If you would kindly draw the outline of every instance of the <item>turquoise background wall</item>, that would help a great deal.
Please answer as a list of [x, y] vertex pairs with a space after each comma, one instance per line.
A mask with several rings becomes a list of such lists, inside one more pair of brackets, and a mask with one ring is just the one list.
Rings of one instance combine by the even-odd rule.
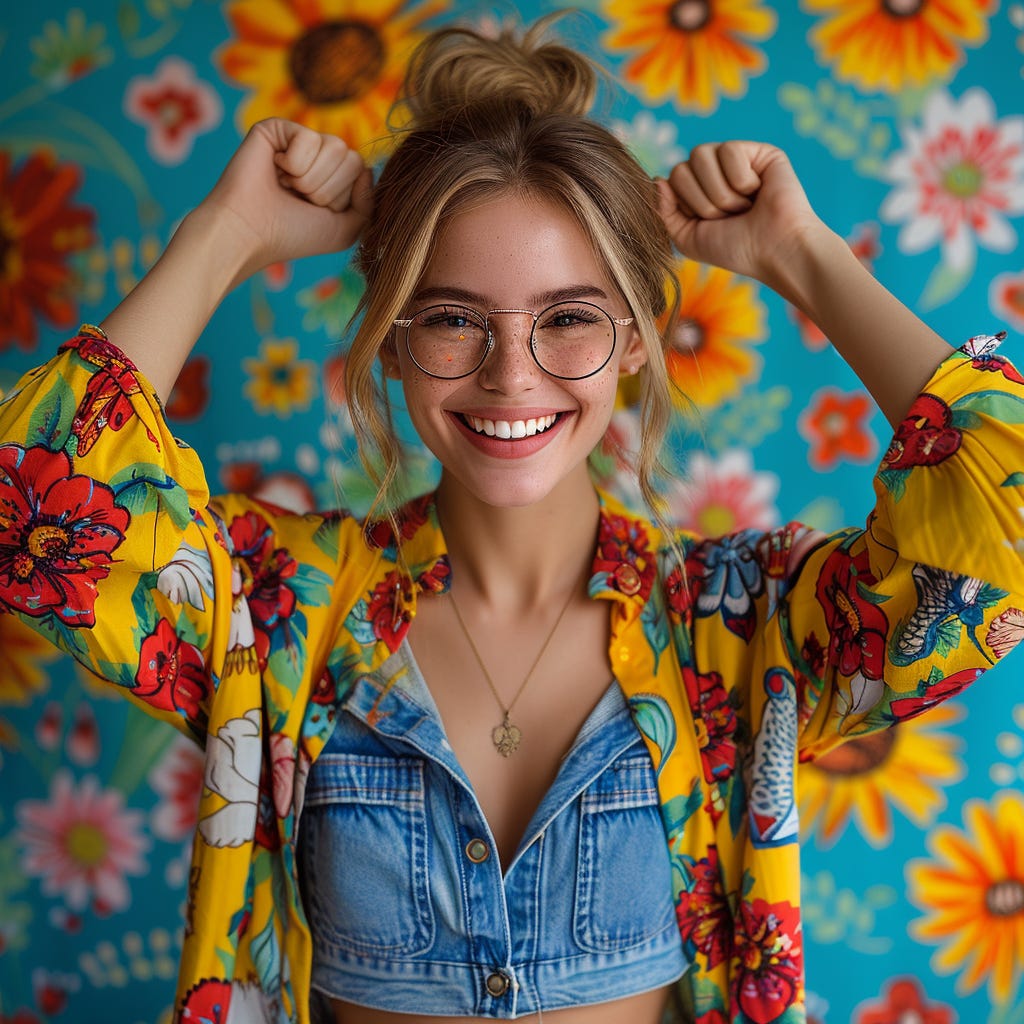
[[[973, 0], [681, 0], [591, 0], [563, 24], [568, 35], [613, 70], [619, 86], [600, 112], [653, 174], [664, 173], [698, 141], [762, 138], [786, 148], [821, 214], [885, 283], [951, 341], [1007, 328], [1006, 354], [1024, 363], [1024, 263], [1017, 249], [1024, 204], [1024, 4]], [[97, 322], [150, 266], [185, 212], [199, 201], [253, 119], [279, 113], [339, 133], [376, 160], [386, 113], [409, 46], [428, 27], [465, 19], [493, 32], [515, 9], [447, 0], [120, 0], [91, 0], [78, 6], [46, 1], [6, 5], [0, 20], [0, 391], [46, 355], [82, 320]], [[967, 694], [885, 736], [857, 741], [802, 771], [805, 927], [811, 1016], [820, 1023], [1024, 1024], [1024, 696], [1016, 653]], [[0, 616], [0, 1024], [168, 1021], [201, 765], [198, 751], [118, 700]], [[872, 501], [869, 478], [888, 441], [887, 427], [858, 382], [814, 329], [765, 288], [721, 272], [681, 263], [685, 319], [673, 341], [672, 370], [701, 413], [699, 429], [676, 429], [670, 451], [680, 475], [669, 499], [679, 521], [709, 533], [802, 518], [824, 529], [862, 521]], [[341, 388], [344, 324], [358, 297], [359, 281], [338, 256], [271, 268], [232, 294], [210, 325], [167, 407], [178, 432], [202, 453], [212, 482], [297, 508], [366, 502]], [[434, 479], [430, 457], [410, 440], [414, 488]], [[613, 428], [628, 439], [637, 421], [626, 394]], [[630, 485], [607, 457], [597, 460], [611, 485], [628, 494]], [[526, 21], [553, 8], [536, 0], [517, 6]], [[1024, 631], [1024, 615], [1006, 624], [1007, 642]]]

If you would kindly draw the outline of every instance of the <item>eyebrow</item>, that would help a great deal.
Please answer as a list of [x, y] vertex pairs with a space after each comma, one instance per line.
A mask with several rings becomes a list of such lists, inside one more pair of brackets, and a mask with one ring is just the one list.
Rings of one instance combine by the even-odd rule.
[[[531, 303], [537, 306], [544, 306], [563, 301], [582, 300], [590, 298], [608, 299], [608, 295], [602, 288], [593, 284], [584, 283], [538, 293], [531, 297]], [[445, 299], [479, 307], [488, 305], [490, 300], [478, 293], [451, 286], [434, 286], [417, 290], [413, 297], [415, 302], [425, 302]]]

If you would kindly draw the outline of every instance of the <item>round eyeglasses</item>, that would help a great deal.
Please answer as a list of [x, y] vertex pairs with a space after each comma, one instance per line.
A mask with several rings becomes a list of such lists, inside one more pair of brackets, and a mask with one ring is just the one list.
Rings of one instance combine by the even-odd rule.
[[632, 325], [634, 318], [614, 318], [599, 306], [585, 301], [562, 301], [537, 312], [520, 309], [494, 309], [486, 313], [456, 304], [440, 304], [427, 307], [408, 319], [394, 319], [394, 326], [406, 329], [406, 349], [418, 368], [436, 378], [455, 379], [467, 376], [479, 369], [495, 345], [489, 319], [496, 314], [517, 314], [529, 316], [533, 321], [530, 340], [530, 352], [537, 365], [550, 376], [566, 380], [580, 380], [594, 375], [607, 365], [615, 349], [615, 327]]

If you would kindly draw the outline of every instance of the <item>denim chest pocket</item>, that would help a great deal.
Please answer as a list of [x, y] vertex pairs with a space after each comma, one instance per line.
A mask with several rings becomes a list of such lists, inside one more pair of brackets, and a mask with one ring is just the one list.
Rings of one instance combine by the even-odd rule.
[[428, 950], [435, 939], [428, 870], [428, 836], [423, 761], [412, 759], [325, 753], [315, 763], [307, 786], [301, 824], [299, 846], [305, 902], [315, 940], [358, 954], [373, 956], [414, 955]]
[[654, 772], [647, 754], [622, 757], [606, 769], [582, 795], [580, 801], [580, 826], [574, 912], [574, 940], [587, 952], [608, 953], [642, 944], [673, 925], [670, 870]]

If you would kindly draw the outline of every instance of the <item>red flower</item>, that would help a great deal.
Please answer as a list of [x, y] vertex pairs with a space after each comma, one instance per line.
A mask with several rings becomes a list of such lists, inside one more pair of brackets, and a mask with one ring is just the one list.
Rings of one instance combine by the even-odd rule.
[[883, 469], [908, 469], [915, 466], [933, 466], [945, 460], [959, 449], [962, 439], [961, 431], [951, 426], [952, 414], [948, 405], [940, 399], [930, 394], [921, 394], [914, 402], [907, 415], [898, 427], [881, 464]]
[[420, 587], [431, 593], [445, 593], [450, 585], [451, 570], [448, 558], [446, 555], [437, 560], [430, 568], [419, 575], [417, 581]]
[[194, 421], [203, 413], [209, 404], [210, 392], [209, 386], [210, 362], [208, 357], [198, 354], [185, 363], [175, 382], [170, 395], [164, 407], [166, 415], [170, 418], [182, 421]]
[[[410, 615], [400, 597], [404, 581], [397, 571], [393, 569], [384, 580], [377, 584], [370, 596], [367, 611], [367, 619], [372, 625], [374, 636], [378, 639], [384, 641], [391, 652], [396, 651], [407, 631], [410, 621]], [[406, 590], [405, 597], [409, 596]]]
[[255, 645], [261, 668], [265, 667], [270, 650], [272, 633], [279, 629], [284, 630], [287, 642], [288, 621], [296, 607], [296, 597], [285, 581], [295, 576], [298, 569], [297, 561], [283, 548], [275, 548], [273, 531], [268, 522], [255, 511], [250, 511], [234, 518], [228, 528], [236, 563], [242, 574], [242, 589], [252, 616], [255, 638]]
[[[400, 540], [409, 540], [428, 519], [428, 514], [434, 498], [428, 493], [407, 503], [395, 513], [395, 518], [399, 531]], [[395, 545], [395, 536], [391, 521], [386, 518], [366, 524], [365, 536], [372, 547], [384, 549]]]
[[897, 699], [892, 701], [890, 707], [891, 712], [899, 722], [918, 716], [938, 704], [956, 695], [974, 683], [982, 674], [985, 669], [971, 668], [954, 673], [929, 686], [923, 695]]
[[108, 575], [113, 553], [121, 543], [131, 516], [115, 505], [112, 489], [85, 476], [71, 474], [70, 460], [63, 451], [52, 451], [40, 445], [25, 449], [16, 444], [0, 445], [0, 603], [38, 618], [54, 612], [68, 627], [92, 627], [95, 623], [96, 583]]
[[160, 619], [156, 628], [142, 643], [135, 688], [131, 692], [154, 708], [183, 713], [190, 722], [198, 722], [201, 717], [202, 704], [209, 695], [209, 681], [202, 654], [195, 646], [182, 640], [176, 633], [172, 624], [167, 619]]
[[817, 598], [824, 611], [829, 631], [828, 663], [849, 677], [859, 672], [867, 679], [877, 680], [882, 678], [885, 662], [885, 645], [889, 627], [887, 619], [880, 607], [864, 599], [857, 588], [862, 584], [870, 586], [876, 582], [870, 571], [867, 550], [854, 557], [840, 547], [830, 555], [823, 566], [816, 585]]
[[692, 888], [681, 893], [676, 910], [681, 935], [684, 942], [690, 943], [707, 958], [709, 970], [728, 960], [732, 946], [732, 924], [727, 900], [722, 883], [716, 846], [709, 846], [709, 856], [696, 862], [691, 869]]
[[690, 625], [692, 621], [693, 606], [699, 588], [700, 572], [699, 564], [697, 573], [691, 573], [689, 563], [685, 568], [677, 566], [672, 570], [665, 582], [666, 600], [670, 614], [684, 625]]
[[799, 944], [799, 911], [787, 902], [772, 904], [760, 898], [750, 902], [742, 901], [736, 927], [736, 944], [734, 952], [733, 997], [742, 1012], [755, 1024], [772, 1024], [796, 1001], [802, 973], [802, 950]]
[[69, 205], [82, 177], [78, 167], [71, 164], [58, 165], [49, 150], [39, 150], [30, 155], [17, 173], [10, 174], [10, 155], [0, 150], [0, 352], [14, 342], [27, 351], [37, 342], [37, 317], [42, 316], [61, 329], [72, 328], [77, 318], [73, 274], [66, 261], [69, 255], [93, 245], [93, 210]]
[[884, 994], [884, 1003], [877, 1003], [859, 1011], [852, 1024], [900, 1024], [905, 1021], [912, 1020], [921, 1024], [953, 1024], [956, 1018], [951, 1007], [945, 1004], [933, 1003], [924, 1004], [925, 994], [918, 980], [910, 978], [901, 978], [890, 981]]
[[684, 685], [698, 731], [704, 776], [708, 783], [724, 781], [732, 776], [736, 761], [736, 746], [733, 740], [737, 723], [736, 713], [729, 700], [729, 693], [723, 685], [721, 675], [716, 672], [701, 674], [694, 671], [692, 667], [684, 665], [682, 669]]
[[993, 354], [986, 356], [979, 357], [972, 359], [972, 367], [978, 371], [998, 372], [1006, 379], [1019, 384], [1024, 384], [1024, 377], [1006, 358]]
[[826, 387], [817, 392], [811, 405], [801, 415], [798, 422], [800, 433], [811, 445], [808, 461], [815, 470], [831, 470], [843, 459], [863, 463], [873, 458], [876, 450], [876, 440], [865, 424], [875, 409], [865, 392], [844, 393], [834, 388]]
[[597, 554], [594, 564], [594, 571], [607, 573], [606, 585], [629, 596], [638, 595], [644, 601], [649, 596], [655, 576], [655, 562], [649, 548], [649, 540], [644, 524], [640, 521], [605, 512], [600, 519]]

